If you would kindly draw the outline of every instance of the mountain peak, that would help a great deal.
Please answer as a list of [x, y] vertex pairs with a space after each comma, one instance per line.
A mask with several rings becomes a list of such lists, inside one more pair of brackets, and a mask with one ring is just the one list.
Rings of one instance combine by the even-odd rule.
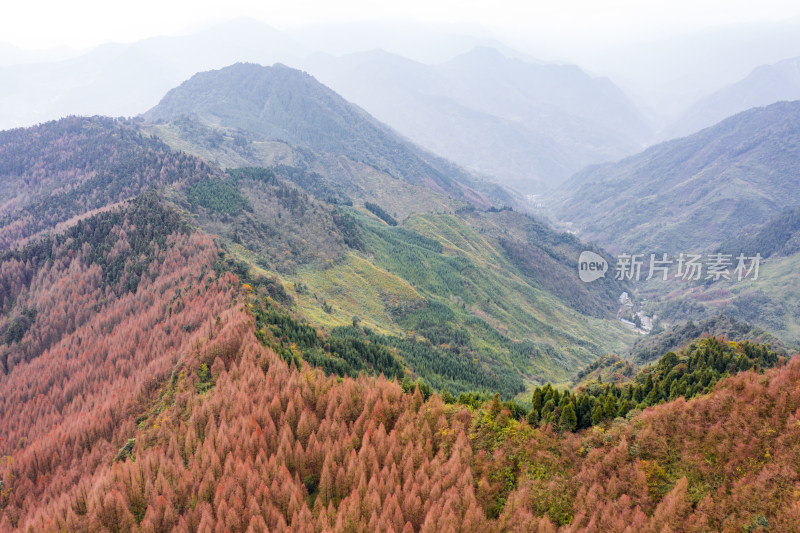
[[345, 147], [354, 148], [357, 128], [351, 127], [357, 123], [376, 131], [380, 129], [364, 112], [347, 102], [308, 74], [279, 63], [272, 66], [265, 66], [254, 63], [236, 63], [225, 68], [198, 73], [167, 94], [156, 107], [144, 114], [145, 119], [153, 122], [173, 120], [185, 115], [197, 115], [222, 126], [250, 132], [265, 140], [277, 140], [325, 152], [346, 152]]
[[355, 105], [349, 102], [305, 72], [279, 64], [268, 67], [253, 63], [237, 63], [224, 68], [196, 74], [166, 95], [159, 104], [142, 116], [149, 122], [169, 122], [185, 116], [195, 116], [216, 126], [245, 132], [252, 138], [264, 141], [279, 141], [316, 152], [348, 157], [352, 160], [368, 164], [397, 178], [458, 197], [467, 194], [462, 184], [472, 182], [472, 177], [463, 171], [426, 153], [402, 138]]
[[484, 58], [499, 59], [507, 59], [505, 55], [498, 50], [497, 48], [486, 45], [478, 45], [473, 48], [469, 51], [461, 55], [464, 56], [468, 56]]

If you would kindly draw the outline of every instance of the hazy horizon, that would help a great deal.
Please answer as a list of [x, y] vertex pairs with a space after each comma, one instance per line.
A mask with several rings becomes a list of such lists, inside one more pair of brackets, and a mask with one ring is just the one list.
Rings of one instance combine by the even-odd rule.
[[[701, 99], [745, 78], [756, 68], [800, 56], [800, 6], [786, 1], [768, 1], [755, 6], [747, 2], [650, 2], [644, 5], [625, 0], [602, 6], [579, 0], [557, 6], [500, 2], [489, 8], [476, 2], [458, 6], [449, 0], [430, 6], [417, 1], [400, 5], [375, 5], [353, 1], [333, 6], [311, 3], [259, 7], [244, 1], [228, 5], [171, 3], [157, 6], [149, 1], [135, 9], [108, 6], [89, 0], [67, 6], [42, 2], [15, 6], [0, 23], [0, 105], [4, 127], [27, 125], [66, 114], [102, 113], [116, 115], [134, 115], [148, 110], [168, 90], [197, 72], [243, 60], [268, 64], [280, 62], [321, 76], [320, 57], [337, 58], [378, 49], [428, 65], [441, 64], [480, 45], [494, 47], [507, 56], [533, 62], [575, 65], [593, 77], [606, 77], [626, 93], [656, 130], [663, 129]], [[120, 87], [138, 85], [128, 99], [117, 103], [112, 96]], [[86, 97], [86, 86], [94, 86], [94, 96]]]
[[[728, 76], [712, 71], [701, 90], [707, 92], [746, 75], [754, 67], [800, 55], [800, 31], [800, 4], [775, 0], [758, 4], [709, 0], [700, 4], [684, 2], [652, 2], [644, 6], [625, 0], [608, 7], [581, 0], [555, 6], [537, 4], [530, 6], [504, 1], [489, 10], [475, 3], [457, 7], [450, 2], [438, 2], [434, 7], [415, 2], [392, 6], [374, 6], [353, 1], [333, 8], [309, 2], [274, 8], [239, 2], [223, 7], [208, 3], [193, 4], [190, 9], [181, 2], [160, 6], [155, 17], [147, 2], [135, 10], [107, 7], [90, 0], [69, 7], [41, 2], [14, 6], [0, 24], [0, 66], [61, 60], [79, 56], [107, 44], [127, 45], [150, 39], [189, 36], [238, 19], [247, 19], [267, 25], [308, 47], [311, 52], [323, 52], [338, 56], [379, 48], [427, 64], [444, 61], [469, 49], [473, 43], [496, 42], [541, 61], [575, 64], [594, 75], [607, 76], [647, 100], [654, 100], [646, 94], [706, 69], [707, 61], [731, 63]], [[707, 49], [698, 49], [698, 43], [709, 43]]]
[[503, 0], [490, 4], [444, 0], [433, 3], [416, 0], [393, 4], [348, 0], [334, 4], [311, 0], [289, 3], [257, 3], [246, 0], [235, 0], [228, 3], [144, 0], [133, 6], [110, 5], [94, 0], [81, 0], [67, 4], [50, 0], [13, 4], [0, 22], [0, 40], [23, 50], [39, 50], [58, 47], [85, 49], [107, 42], [128, 43], [151, 37], [192, 33], [226, 20], [243, 17], [261, 21], [283, 31], [291, 31], [308, 26], [393, 20], [405, 20], [423, 24], [442, 24], [485, 29], [493, 35], [517, 40], [534, 37], [552, 42], [567, 41], [581, 45], [632, 42], [670, 37], [727, 25], [780, 22], [800, 16], [800, 4], [785, 0], [769, 0], [755, 4], [746, 0], [654, 1], [644, 3], [633, 0], [622, 0], [601, 4], [585, 0], [572, 0], [555, 4], [540, 2], [527, 3]]

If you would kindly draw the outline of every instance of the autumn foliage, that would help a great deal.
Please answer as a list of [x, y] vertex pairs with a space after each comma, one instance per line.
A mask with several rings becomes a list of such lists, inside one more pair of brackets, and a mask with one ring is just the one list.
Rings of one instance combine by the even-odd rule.
[[[165, 248], [155, 249], [135, 292], [114, 293], [116, 287], [126, 285], [123, 275], [116, 286], [105, 282], [103, 267], [88, 260], [88, 248], [52, 243], [52, 259], [38, 264], [35, 258], [24, 262], [4, 261], [0, 278], [7, 317], [24, 308], [36, 311], [31, 325], [19, 339], [2, 347], [3, 371], [0, 375], [0, 453], [3, 471], [0, 501], [4, 523], [16, 523], [17, 517], [41, 506], [44, 501], [78, 482], [80, 478], [108, 460], [136, 430], [135, 416], [173, 371], [175, 364], [187, 349], [195, 331], [230, 305], [234, 277], [199, 277], [210, 271], [218, 251], [212, 242], [201, 234], [171, 233], [165, 240]], [[134, 234], [138, 231], [130, 225], [132, 208], [116, 227], [118, 245], [107, 252], [111, 257], [129, 244], [123, 233]]]
[[[793, 531], [800, 517], [797, 495], [800, 448], [800, 360], [762, 375], [746, 372], [722, 382], [714, 394], [687, 402], [681, 399], [579, 434], [559, 434], [549, 427], [535, 428], [516, 421], [498, 401], [477, 410], [443, 403], [437, 395], [425, 402], [420, 392], [405, 393], [395, 381], [365, 376], [341, 379], [305, 365], [299, 371], [258, 342], [254, 334], [255, 319], [241, 302], [220, 313], [220, 320], [201, 320], [193, 334], [178, 334], [177, 357], [162, 368], [163, 383], [113, 415], [101, 409], [81, 425], [72, 417], [73, 433], [54, 423], [64, 435], [96, 435], [93, 442], [81, 444], [57, 434], [30, 438], [9, 455], [3, 468], [2, 528], [36, 531], [461, 531], [735, 531], [765, 523], [777, 531]], [[224, 278], [215, 284], [215, 293], [233, 303]]]

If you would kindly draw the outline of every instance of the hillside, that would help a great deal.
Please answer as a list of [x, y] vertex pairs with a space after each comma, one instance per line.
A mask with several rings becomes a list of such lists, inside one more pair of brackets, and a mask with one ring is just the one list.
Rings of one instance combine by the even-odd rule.
[[616, 163], [591, 167], [576, 174], [561, 191], [561, 201], [553, 208], [560, 219], [573, 225], [582, 237], [617, 251], [626, 251], [630, 253], [712, 251], [735, 236], [763, 225], [786, 207], [796, 206], [800, 201], [798, 182], [800, 102], [777, 104], [744, 112], [691, 136], [657, 145], [639, 154]]
[[213, 269], [218, 250], [209, 237], [190, 233], [177, 214], [161, 207], [152, 196], [139, 199], [130, 206], [97, 215], [72, 227], [67, 232], [2, 255], [2, 364], [0, 382], [3, 471], [0, 486], [0, 529], [6, 530], [18, 520], [17, 499], [57, 493], [112, 457], [136, 427], [135, 416], [173, 371], [198, 329], [209, 324], [230, 305], [236, 285], [233, 276], [215, 276]]
[[[800, 367], [796, 359], [763, 375], [754, 370], [719, 382], [712, 393], [689, 401], [679, 399], [575, 433], [517, 420], [511, 406], [492, 400], [474, 409], [459, 403], [450, 404], [381, 378], [367, 377], [336, 379], [310, 367], [295, 368], [255, 339], [253, 315], [237, 303], [188, 334], [191, 344], [160, 375], [164, 377], [127, 409], [111, 409], [108, 416], [86, 418], [80, 434], [93, 436], [92, 455], [80, 462], [68, 461], [86, 447], [78, 445], [55, 446], [50, 438], [34, 439], [1, 465], [0, 528], [44, 531], [93, 529], [211, 531], [220, 526], [232, 530], [383, 530], [405, 531], [608, 530], [663, 531], [664, 527], [689, 531], [727, 530], [761, 526], [789, 532], [800, 517], [794, 491], [800, 480], [795, 463], [799, 436], [793, 413], [800, 402]], [[56, 404], [72, 396], [70, 386], [49, 389]], [[139, 352], [118, 354], [117, 366]], [[219, 293], [232, 302], [237, 292]], [[228, 275], [219, 278], [224, 285], [236, 279]], [[121, 388], [118, 398], [132, 397]]]
[[212, 125], [239, 130], [248, 133], [253, 141], [281, 141], [294, 147], [309, 149], [318, 153], [345, 156], [354, 161], [365, 163], [394, 177], [459, 198], [467, 198], [487, 207], [489, 201], [467, 188], [473, 178], [453, 165], [429, 155], [401, 138], [367, 114], [306, 74], [279, 64], [272, 67], [264, 67], [253, 64], [237, 64], [219, 70], [197, 74], [167, 94], [157, 106], [142, 116], [146, 121], [159, 123], [195, 116]]
[[800, 255], [796, 254], [785, 256], [773, 255], [761, 265], [758, 280], [745, 279], [740, 282], [735, 278], [730, 281], [722, 280], [715, 282], [708, 280], [690, 283], [678, 279], [663, 286], [647, 287], [642, 296], [650, 300], [649, 304], [661, 318], [670, 323], [692, 320], [698, 321], [724, 313], [738, 320], [747, 322], [777, 337], [786, 345], [792, 347], [800, 346], [800, 309], [797, 305], [798, 291], [797, 273], [800, 266]]
[[427, 370], [433, 359], [449, 358], [481, 364], [490, 373], [503, 376], [504, 386], [493, 389], [508, 397], [521, 392], [530, 380], [566, 379], [570, 372], [598, 355], [623, 348], [631, 335], [612, 319], [617, 297], [626, 287], [612, 279], [586, 286], [574, 275], [582, 244], [572, 236], [557, 233], [537, 220], [510, 210], [481, 211], [476, 208], [411, 214], [399, 223], [378, 204], [332, 201], [329, 190], [307, 187], [314, 177], [295, 167], [270, 168], [251, 167], [229, 171], [224, 180], [207, 180], [168, 192], [167, 198], [186, 212], [194, 225], [216, 236], [236, 260], [252, 267], [257, 274], [276, 278], [292, 300], [292, 310], [297, 316], [329, 331], [359, 323], [386, 337], [390, 345], [409, 337], [420, 350], [425, 343], [425, 362], [408, 360], [410, 369], [440, 390], [444, 385], [453, 392], [465, 391], [465, 384]]
[[663, 137], [670, 138], [691, 134], [748, 109], [765, 106], [782, 101], [791, 101], [800, 99], [800, 58], [790, 58], [771, 65], [763, 65], [756, 68], [744, 78], [701, 99], [686, 110], [672, 125]]
[[127, 123], [104, 117], [72, 117], [29, 128], [0, 131], [0, 249], [7, 249], [14, 243], [96, 210], [130, 199], [150, 188], [177, 181], [198, 179], [212, 175], [213, 171], [206, 163], [185, 154], [173, 152], [166, 144], [148, 135]]
[[[139, 123], [142, 130], [161, 139], [174, 150], [189, 153], [224, 168], [262, 167], [278, 170], [284, 179], [296, 184], [300, 188], [325, 200], [346, 204], [356, 199], [381, 204], [391, 211], [401, 221], [413, 213], [453, 210], [469, 204], [463, 199], [455, 199], [439, 194], [424, 185], [413, 185], [363, 162], [356, 161], [344, 155], [319, 153], [302, 147], [296, 147], [280, 141], [259, 141], [253, 139], [253, 134], [234, 128], [225, 128], [209, 124], [196, 117], [184, 117], [171, 122], [159, 124]], [[512, 201], [510, 197], [496, 188], [489, 188], [490, 195]]]
[[327, 84], [412, 140], [447, 158], [525, 193], [536, 193], [560, 183], [572, 173], [589, 164], [618, 158], [635, 152], [643, 146], [650, 134], [646, 121], [622, 92], [607, 79], [592, 77], [575, 66], [538, 63], [507, 56], [493, 48], [479, 47], [441, 64], [427, 65], [379, 50], [337, 58], [319, 56], [309, 59], [307, 68]]
[[[319, 129], [315, 117], [363, 114], [304, 74], [285, 68], [242, 65], [207, 75], [238, 96], [224, 99], [216, 85], [192, 83], [196, 90], [192, 99], [182, 97], [182, 117], [166, 123], [143, 123], [141, 127], [162, 137], [169, 145], [237, 168], [247, 164], [246, 175], [232, 169], [224, 184], [213, 180], [201, 185], [207, 197], [231, 198], [234, 202], [221, 208], [192, 201], [192, 189], [171, 191], [167, 197], [192, 215], [193, 224], [219, 237], [235, 258], [270, 276], [277, 276], [294, 300], [298, 316], [331, 330], [358, 321], [386, 336], [420, 338], [468, 360], [482, 363], [506, 380], [501, 392], [512, 397], [534, 382], [567, 379], [570, 373], [599, 355], [623, 349], [633, 335], [613, 319], [615, 301], [626, 288], [610, 278], [588, 286], [575, 277], [576, 261], [584, 246], [573, 237], [558, 233], [536, 220], [507, 208], [486, 210], [396, 177], [345, 155], [316, 150], [348, 150], [347, 143], [361, 136], [360, 126], [375, 121], [341, 120], [336, 128]], [[240, 94], [234, 81], [241, 70], [256, 76], [268, 91], [272, 77], [300, 80], [317, 100], [318, 112], [246, 121], [237, 126], [215, 124], [214, 119], [191, 113], [193, 100], [201, 110], [214, 103], [215, 115], [230, 117], [262, 105], [263, 95], [255, 90]], [[258, 141], [260, 132], [279, 127], [286, 131], [313, 133], [313, 142], [297, 136], [293, 146], [290, 141]], [[439, 389], [446, 383], [453, 393], [464, 390], [464, 385], [430, 372], [426, 378]], [[392, 153], [404, 165], [418, 161], [410, 152]], [[371, 144], [377, 157], [386, 153], [384, 145]]]
[[[623, 348], [631, 335], [611, 319], [613, 303], [623, 287], [612, 280], [586, 287], [574, 274], [581, 243], [513, 210], [482, 210], [369, 168], [352, 166], [349, 180], [337, 181], [335, 172], [326, 177], [306, 167], [277, 164], [270, 167], [247, 167], [225, 171], [185, 153], [172, 152], [167, 145], [143, 132], [138, 124], [102, 118], [73, 118], [5, 133], [6, 216], [5, 247], [10, 255], [21, 245], [43, 246], [39, 239], [51, 239], [99, 214], [113, 210], [153, 187], [158, 198], [178, 210], [185, 221], [218, 239], [240, 277], [252, 269], [252, 284], [268, 278], [292, 319], [330, 332], [358, 321], [384, 337], [371, 339], [399, 354], [399, 367], [413, 379], [421, 378], [437, 389], [448, 388], [453, 392], [486, 388], [510, 397], [523, 392], [531, 383], [549, 379], [560, 381], [598, 355]], [[33, 307], [9, 307], [2, 331], [16, 341], [31, 325]], [[133, 289], [148, 269], [136, 261], [126, 279]], [[323, 169], [338, 156], [315, 156], [303, 159]], [[337, 371], [347, 373], [362, 367], [352, 362]], [[120, 276], [124, 263], [115, 264], [115, 276]], [[6, 295], [12, 305], [17, 297]]]
[[766, 258], [773, 256], [787, 256], [800, 252], [800, 207], [787, 207], [761, 227], [741, 235], [736, 238], [722, 244], [721, 249], [725, 251], [737, 249], [749, 254], [759, 253]]
[[723, 337], [735, 342], [749, 341], [767, 344], [778, 353], [786, 355], [787, 351], [786, 347], [780, 340], [760, 328], [744, 322], [740, 322], [728, 316], [720, 315], [696, 323], [690, 320], [670, 330], [654, 334], [637, 341], [630, 350], [630, 358], [637, 364], [645, 364], [655, 361], [667, 352], [676, 351], [683, 347], [696, 338], [703, 336]]

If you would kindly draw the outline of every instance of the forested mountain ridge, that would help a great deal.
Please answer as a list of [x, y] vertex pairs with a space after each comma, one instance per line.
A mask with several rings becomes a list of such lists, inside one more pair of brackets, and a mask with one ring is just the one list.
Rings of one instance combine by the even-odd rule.
[[800, 102], [784, 102], [746, 111], [691, 136], [660, 144], [619, 162], [589, 168], [576, 174], [563, 190], [563, 202], [554, 208], [562, 220], [571, 222], [583, 237], [616, 249], [628, 248], [629, 253], [710, 251], [747, 229], [754, 229], [766, 223], [784, 208], [797, 206], [800, 201], [797, 164], [800, 147]]
[[132, 198], [151, 187], [210, 176], [214, 173], [209, 165], [201, 160], [170, 149], [166, 144], [123, 121], [102, 117], [71, 117], [29, 128], [0, 131], [0, 249], [7, 249], [14, 243], [94, 210]]
[[[57, 494], [84, 477], [89, 480], [96, 467], [113, 455], [136, 428], [135, 415], [169, 376], [182, 353], [189, 349], [194, 330], [211, 322], [231, 304], [232, 291], [238, 291], [234, 276], [214, 274], [217, 249], [209, 237], [187, 231], [180, 218], [150, 197], [137, 200], [132, 205], [93, 216], [65, 233], [5, 254], [2, 261], [3, 329], [0, 424], [2, 435], [0, 453], [3, 457], [0, 530], [16, 524], [22, 510], [28, 511], [47, 494]], [[12, 323], [27, 313], [27, 324]], [[14, 503], [29, 500], [20, 508]]]
[[[786, 360], [780, 357], [769, 346], [745, 341], [740, 343], [729, 341], [723, 337], [708, 337], [695, 340], [678, 353], [667, 352], [655, 363], [644, 368], [628, 380], [623, 379], [621, 384], [603, 383], [600, 379], [583, 384], [576, 392], [565, 391], [561, 393], [548, 384], [541, 388], [534, 389], [531, 410], [526, 417], [531, 424], [552, 424], [563, 430], [577, 431], [620, 417], [624, 417], [635, 409], [640, 410], [682, 397], [688, 400], [712, 391], [717, 382], [731, 375], [751, 369], [758, 371], [782, 365]], [[624, 369], [632, 371], [633, 366], [629, 365]]]
[[677, 351], [693, 340], [702, 336], [709, 337], [719, 337], [738, 342], [746, 341], [768, 345], [781, 356], [786, 356], [790, 351], [785, 344], [772, 334], [760, 328], [722, 314], [699, 322], [689, 320], [669, 330], [652, 334], [635, 342], [628, 355], [636, 364], [647, 364], [657, 360], [664, 354], [671, 351]]

